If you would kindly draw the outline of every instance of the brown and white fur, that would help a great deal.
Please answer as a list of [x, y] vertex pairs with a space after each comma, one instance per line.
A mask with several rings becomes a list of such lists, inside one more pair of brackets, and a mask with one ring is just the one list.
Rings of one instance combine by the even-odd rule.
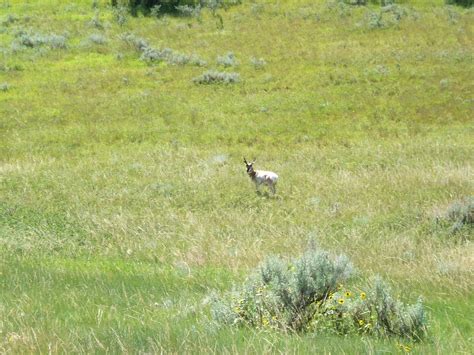
[[244, 162], [246, 165], [247, 172], [252, 181], [255, 183], [257, 191], [260, 192], [259, 187], [263, 184], [268, 186], [274, 195], [276, 192], [276, 184], [279, 176], [275, 173], [270, 171], [256, 170], [253, 167], [255, 160], [250, 163], [244, 158]]

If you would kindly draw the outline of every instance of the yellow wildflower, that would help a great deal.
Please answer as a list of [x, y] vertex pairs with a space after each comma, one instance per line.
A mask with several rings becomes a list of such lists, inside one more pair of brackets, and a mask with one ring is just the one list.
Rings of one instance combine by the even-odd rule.
[[338, 300], [338, 303], [342, 305], [343, 303], [344, 305], [345, 300], [344, 302], [344, 298], [343, 300], [342, 298]]
[[363, 326], [365, 324], [364, 320], [360, 319], [358, 322], [360, 326]]
[[345, 294], [345, 296], [349, 298], [350, 296], [351, 298], [352, 294], [350, 291], [346, 291]]
[[361, 292], [360, 297], [363, 301], [364, 300], [366, 299], [366, 293], [365, 292]]

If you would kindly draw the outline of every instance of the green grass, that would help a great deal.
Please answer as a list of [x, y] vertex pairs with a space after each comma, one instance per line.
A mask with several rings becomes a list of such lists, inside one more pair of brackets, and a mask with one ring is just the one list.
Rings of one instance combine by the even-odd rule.
[[[435, 222], [456, 201], [473, 194], [473, 35], [473, 10], [444, 6], [444, 2], [404, 1], [407, 12], [398, 23], [386, 22], [384, 28], [370, 28], [368, 13], [381, 11], [378, 7], [339, 7], [327, 2], [297, 1], [242, 4], [222, 11], [224, 30], [206, 10], [200, 19], [130, 17], [124, 26], [119, 26], [103, 0], [98, 8], [103, 30], [89, 24], [94, 15], [90, 0], [69, 4], [53, 1], [22, 2], [13, 0], [0, 2], [0, 82], [9, 84], [0, 94], [0, 352], [264, 352], [374, 353], [399, 351], [397, 339], [317, 337], [310, 334], [299, 336], [252, 329], [220, 329], [210, 321], [208, 299], [213, 292], [227, 291], [269, 255], [297, 256], [313, 239], [325, 249], [349, 255], [363, 279], [381, 275], [405, 301], [412, 303], [421, 293], [429, 310], [430, 328], [428, 340], [411, 346], [418, 353], [469, 353], [472, 346], [473, 260], [472, 225], [451, 235], [448, 223]], [[146, 64], [119, 36], [127, 31], [144, 38], [155, 48], [170, 48], [185, 55], [195, 53], [208, 62], [206, 67]], [[257, 158], [257, 168], [274, 170], [280, 177], [277, 196], [257, 195], [244, 170], [242, 157]], [[68, 49], [32, 48], [12, 50], [16, 32], [29, 29], [37, 34], [66, 34]], [[196, 85], [192, 79], [211, 69], [239, 72], [242, 82], [231, 85]], [[216, 58], [231, 51], [235, 54], [240, 65], [227, 69], [217, 66]], [[103, 45], [91, 44], [88, 37], [99, 32], [109, 41]], [[258, 70], [250, 62], [251, 57], [264, 58], [267, 64]], [[8, 15], [16, 15], [17, 21], [4, 22]]]

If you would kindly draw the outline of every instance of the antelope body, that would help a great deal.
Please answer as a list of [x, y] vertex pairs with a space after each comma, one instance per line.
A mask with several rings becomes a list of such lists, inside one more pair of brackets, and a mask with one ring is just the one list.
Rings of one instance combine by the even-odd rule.
[[250, 163], [244, 158], [244, 162], [246, 165], [247, 173], [256, 186], [257, 191], [259, 191], [259, 187], [263, 184], [268, 186], [274, 195], [276, 192], [276, 184], [278, 179], [278, 175], [272, 171], [256, 170], [253, 167], [255, 160]]

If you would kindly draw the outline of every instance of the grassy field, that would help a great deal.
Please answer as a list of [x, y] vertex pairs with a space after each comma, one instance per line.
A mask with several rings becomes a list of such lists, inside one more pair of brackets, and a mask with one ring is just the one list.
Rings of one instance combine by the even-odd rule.
[[[89, 0], [71, 2], [0, 0], [0, 353], [61, 352], [281, 352], [364, 353], [399, 352], [399, 339], [281, 334], [275, 331], [216, 327], [209, 315], [209, 295], [229, 290], [269, 255], [299, 256], [312, 241], [331, 252], [348, 254], [364, 281], [380, 274], [406, 303], [423, 295], [429, 316], [429, 335], [424, 342], [409, 344], [414, 353], [471, 353], [473, 345], [474, 256], [472, 223], [452, 232], [452, 222], [444, 218], [452, 203], [474, 195], [474, 60], [474, 11], [444, 5], [443, 1], [410, 1], [382, 13], [379, 6], [357, 7], [340, 5], [333, 1], [251, 1], [218, 12], [223, 22], [204, 9], [199, 17], [133, 17], [114, 11], [102, 0], [95, 9]], [[280, 177], [277, 195], [256, 194], [241, 157], [257, 158], [256, 167], [276, 171]], [[123, 38], [127, 33], [143, 39], [154, 49], [172, 48], [165, 60], [148, 63], [141, 52]], [[239, 73], [239, 83], [199, 85], [192, 80], [209, 70]], [[234, 53], [237, 63], [225, 68], [216, 57]], [[175, 64], [195, 53], [206, 65]]]

